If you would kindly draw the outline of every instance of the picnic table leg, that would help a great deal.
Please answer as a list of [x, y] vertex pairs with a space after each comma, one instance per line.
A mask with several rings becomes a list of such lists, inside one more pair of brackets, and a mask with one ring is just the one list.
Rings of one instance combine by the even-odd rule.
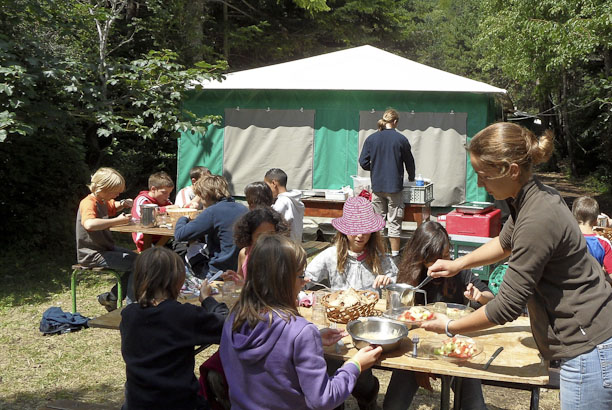
[[451, 376], [447, 375], [441, 375], [441, 399], [440, 410], [450, 410], [450, 394]]
[[540, 388], [538, 387], [533, 387], [531, 390], [530, 410], [538, 410], [539, 406]]
[[454, 403], [453, 410], [460, 410], [461, 408], [461, 393], [462, 383], [463, 379], [460, 377], [455, 377], [453, 378], [454, 388]]
[[148, 234], [143, 234], [143, 250], [145, 250], [151, 247], [152, 245], [152, 235]]

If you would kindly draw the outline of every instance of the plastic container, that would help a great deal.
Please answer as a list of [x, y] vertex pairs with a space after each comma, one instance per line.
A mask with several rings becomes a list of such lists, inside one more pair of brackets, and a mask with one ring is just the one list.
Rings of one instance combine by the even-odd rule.
[[[484, 244], [492, 240], [492, 237], [483, 237], [449, 234], [451, 245], [451, 258], [456, 259], [470, 253]], [[476, 275], [482, 280], [488, 280], [493, 271], [499, 263], [493, 263], [493, 264], [475, 267], [471, 268], [472, 274]]]
[[488, 212], [479, 214], [465, 214], [454, 210], [446, 215], [446, 231], [450, 234], [485, 237], [494, 237], [499, 235], [501, 227], [501, 209], [494, 209]]
[[370, 193], [372, 192], [371, 185], [371, 181], [369, 177], [365, 177], [354, 175], [351, 176], [352, 179], [353, 185], [353, 196], [359, 196], [360, 193], [364, 190], [365, 190]]
[[418, 186], [410, 184], [405, 186], [402, 192], [404, 203], [411, 204], [426, 204], [434, 200], [433, 193], [433, 183], [429, 183], [423, 186]]
[[325, 199], [334, 200], [340, 200], [342, 201], [347, 199], [347, 193], [342, 191], [343, 190], [327, 190], [325, 193]]

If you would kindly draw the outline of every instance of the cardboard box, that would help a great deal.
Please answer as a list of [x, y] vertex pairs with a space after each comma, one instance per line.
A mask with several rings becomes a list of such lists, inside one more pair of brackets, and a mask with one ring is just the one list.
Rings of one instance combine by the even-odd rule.
[[494, 209], [489, 212], [480, 214], [465, 214], [454, 210], [446, 215], [446, 229], [449, 234], [485, 237], [493, 237], [498, 236], [501, 229], [501, 209]]

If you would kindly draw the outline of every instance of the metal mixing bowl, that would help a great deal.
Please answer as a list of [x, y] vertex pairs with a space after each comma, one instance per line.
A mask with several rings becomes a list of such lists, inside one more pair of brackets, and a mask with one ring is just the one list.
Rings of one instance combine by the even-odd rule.
[[[369, 345], [381, 345], [384, 352], [393, 350], [399, 347], [402, 339], [408, 336], [409, 331], [407, 327], [401, 323], [384, 318], [376, 317], [366, 317], [351, 321], [347, 324], [346, 329], [350, 335], [356, 348], [360, 349]], [[375, 334], [375, 338], [371, 337]]]

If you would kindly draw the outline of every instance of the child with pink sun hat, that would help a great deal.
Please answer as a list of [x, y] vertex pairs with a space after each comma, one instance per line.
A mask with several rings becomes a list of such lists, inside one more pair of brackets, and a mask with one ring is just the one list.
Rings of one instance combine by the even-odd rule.
[[342, 217], [332, 220], [332, 225], [338, 231], [333, 241], [333, 246], [328, 248], [315, 257], [308, 265], [306, 269], [306, 278], [316, 282], [329, 281], [331, 289], [344, 289], [353, 288], [358, 290], [363, 289], [379, 288], [395, 281], [397, 269], [391, 258], [387, 256], [380, 231], [385, 227], [385, 220], [374, 212], [371, 202], [362, 197], [351, 197], [345, 202]]
[[[305, 272], [306, 279], [317, 282], [328, 281], [331, 288], [335, 290], [352, 288], [358, 290], [380, 288], [395, 281], [398, 269], [392, 260], [386, 253], [380, 232], [385, 226], [385, 220], [374, 212], [371, 202], [362, 197], [351, 197], [345, 202], [342, 217], [332, 220], [332, 225], [338, 231], [331, 246], [316, 256], [307, 266]], [[357, 401], [360, 409], [375, 409], [379, 388], [379, 381], [372, 373], [370, 369], [361, 373], [355, 384], [352, 394]], [[333, 375], [336, 370], [342, 366], [342, 362], [332, 359], [327, 359], [328, 373]]]

